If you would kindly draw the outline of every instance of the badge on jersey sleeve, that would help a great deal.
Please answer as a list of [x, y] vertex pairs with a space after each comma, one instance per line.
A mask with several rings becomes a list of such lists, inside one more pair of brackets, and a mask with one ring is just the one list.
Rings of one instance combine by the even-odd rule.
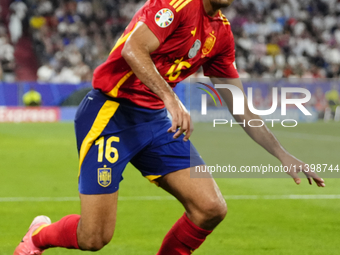
[[111, 183], [111, 168], [106, 168], [106, 166], [103, 167], [105, 168], [99, 168], [98, 171], [98, 182], [100, 186], [104, 187], [108, 187]]
[[155, 21], [158, 26], [162, 28], [166, 28], [167, 27], [172, 23], [174, 19], [174, 15], [172, 11], [170, 9], [164, 8], [157, 12], [155, 16]]

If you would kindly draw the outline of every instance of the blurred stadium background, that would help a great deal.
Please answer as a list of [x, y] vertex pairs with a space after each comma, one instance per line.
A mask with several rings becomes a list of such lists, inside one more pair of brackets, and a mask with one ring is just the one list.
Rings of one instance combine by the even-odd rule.
[[[94, 68], [103, 62], [135, 12], [143, 5], [145, 1], [99, 0], [58, 1], [54, 0], [0, 0], [0, 231], [0, 254], [10, 255], [25, 232], [32, 218], [39, 214], [49, 215], [54, 222], [66, 214], [79, 213], [79, 202], [77, 196], [77, 156], [72, 122], [77, 104], [91, 87], [91, 78]], [[254, 87], [254, 107], [260, 109], [267, 109], [271, 104], [271, 88], [275, 86], [304, 87], [312, 93], [312, 99], [305, 105], [313, 114], [312, 118], [304, 118], [296, 108], [289, 109], [290, 116], [299, 120], [299, 126], [290, 130], [279, 126], [272, 129], [286, 148], [305, 162], [340, 165], [340, 112], [339, 108], [340, 70], [340, 0], [235, 0], [232, 6], [223, 12], [230, 21], [235, 38], [237, 67], [246, 87]], [[234, 179], [222, 178], [216, 180], [227, 200], [230, 212], [226, 219], [195, 254], [274, 255], [306, 254], [311, 255], [338, 254], [340, 246], [336, 241], [340, 228], [339, 212], [340, 208], [339, 178], [326, 179], [327, 186], [324, 190], [309, 186], [306, 182], [297, 187], [290, 179]], [[155, 186], [149, 184], [130, 164], [125, 172], [121, 186], [116, 235], [111, 244], [97, 254], [155, 254], [165, 233], [183, 212], [180, 205]], [[251, 141], [240, 128], [230, 129], [223, 127], [213, 130], [210, 123], [197, 123], [192, 140], [208, 164], [214, 164], [216, 157], [224, 152], [232, 165], [242, 165], [279, 164], [276, 160]], [[176, 92], [189, 109], [199, 106], [200, 92], [192, 93], [189, 79], [175, 87]], [[78, 251], [51, 249], [46, 254], [83, 254]], [[197, 79], [203, 75], [199, 72], [190, 78]]]
[[[57, 83], [63, 82], [70, 83], [77, 83], [90, 80], [93, 69], [105, 60], [112, 47], [136, 11], [143, 5], [144, 1], [132, 0], [127, 1], [115, 0], [84, 1], [80, 0], [75, 1], [39, 0], [27, 0], [23, 1], [1, 0], [0, 38], [2, 50], [0, 54], [3, 72], [3, 80], [8, 81], [19, 80], [23, 81], [34, 80]], [[233, 3], [231, 7], [224, 12], [231, 23], [236, 40], [237, 64], [241, 77], [246, 78], [264, 77], [269, 78], [299, 77], [306, 78], [338, 78], [340, 74], [340, 54], [339, 50], [340, 38], [340, 26], [339, 22], [340, 4], [337, 0], [287, 0], [283, 1], [273, 0], [238, 0]]]
[[[38, 104], [45, 106], [75, 105], [91, 85], [91, 78], [94, 68], [103, 62], [135, 12], [143, 5], [144, 1], [132, 0], [128, 1], [110, 0], [91, 1], [19, 0], [2, 0], [0, 7], [0, 80], [0, 105], [9, 106], [24, 106], [23, 95], [33, 89], [42, 95]], [[340, 47], [340, 2], [333, 0], [301, 1], [282, 1], [236, 0], [229, 9], [224, 11], [231, 23], [235, 38], [236, 50], [236, 62], [241, 78], [252, 87], [255, 79], [265, 83], [273, 80], [288, 79], [291, 83], [300, 84], [302, 80], [307, 84], [313, 83], [310, 89], [314, 97], [308, 104], [315, 108], [320, 118], [324, 118], [324, 113], [330, 102], [326, 119], [332, 118], [339, 103]], [[255, 92], [257, 107], [266, 107], [270, 101], [267, 96], [272, 85], [257, 83], [259, 88]], [[185, 89], [179, 87], [176, 91], [182, 99], [185, 99]], [[193, 77], [202, 77], [202, 73], [198, 72]], [[79, 92], [68, 100], [72, 93]], [[78, 91], [84, 89], [83, 93]]]

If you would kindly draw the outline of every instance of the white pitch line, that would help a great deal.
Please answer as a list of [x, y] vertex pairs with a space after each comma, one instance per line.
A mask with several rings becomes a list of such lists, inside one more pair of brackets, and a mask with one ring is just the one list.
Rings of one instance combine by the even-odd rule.
[[[223, 197], [227, 200], [305, 200], [326, 199], [340, 199], [340, 194], [316, 195], [300, 195], [293, 194], [289, 195], [226, 195]], [[79, 201], [79, 197], [0, 197], [0, 202], [67, 202], [71, 201], [72, 202]], [[175, 200], [175, 198], [171, 196], [120, 196], [119, 199], [121, 201], [150, 201]]]

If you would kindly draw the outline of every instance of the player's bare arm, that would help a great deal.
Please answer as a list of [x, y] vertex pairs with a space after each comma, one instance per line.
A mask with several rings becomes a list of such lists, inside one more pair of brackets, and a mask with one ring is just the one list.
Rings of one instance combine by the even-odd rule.
[[[159, 73], [151, 58], [150, 54], [157, 49], [160, 45], [158, 38], [153, 33], [144, 23], [139, 22], [134, 31], [126, 42], [124, 47], [121, 53], [126, 62], [128, 63], [132, 70], [141, 81], [157, 95], [161, 98], [172, 117], [172, 125], [167, 132], [175, 132], [174, 138], [178, 138], [182, 133], [186, 134], [183, 140], [187, 141], [191, 135], [192, 129], [191, 121], [189, 113], [168, 84]], [[180, 128], [176, 133], [176, 131], [179, 126]]]
[[[242, 126], [246, 132], [254, 141], [260, 145], [270, 153], [274, 156], [280, 160], [283, 166], [288, 166], [292, 165], [301, 166], [299, 165], [305, 166], [305, 164], [285, 150], [273, 134], [266, 125], [258, 128], [252, 128], [246, 125]], [[261, 119], [258, 115], [253, 114], [249, 109], [247, 104], [245, 103], [245, 115], [233, 115], [236, 121], [248, 123], [249, 120], [254, 119]], [[300, 170], [306, 175], [306, 176], [310, 184], [312, 184], [312, 178], [318, 186], [321, 187], [325, 186], [323, 179], [319, 177], [316, 173], [308, 171], [307, 167]], [[241, 80], [239, 78], [235, 79], [223, 79], [223, 81], [218, 78], [212, 78], [212, 82], [215, 84], [227, 83], [236, 86], [242, 90], [245, 97], [246, 97]], [[231, 112], [233, 112], [233, 99], [232, 95], [230, 91], [225, 89], [218, 89], [219, 92], [226, 103]], [[300, 184], [301, 180], [296, 172], [293, 171], [288, 173], [294, 180], [296, 184]]]

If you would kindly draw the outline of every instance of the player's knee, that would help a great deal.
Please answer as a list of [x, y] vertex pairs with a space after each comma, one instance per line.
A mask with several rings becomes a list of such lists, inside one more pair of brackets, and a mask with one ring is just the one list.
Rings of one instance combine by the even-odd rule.
[[215, 201], [211, 201], [205, 204], [203, 208], [203, 221], [204, 221], [206, 225], [213, 227], [217, 226], [225, 217], [227, 213], [227, 206], [224, 200], [217, 200]]
[[94, 233], [92, 234], [87, 235], [87, 237], [82, 239], [83, 240], [78, 240], [79, 245], [82, 250], [95, 251], [101, 250], [101, 249], [111, 241], [113, 234], [113, 233], [102, 234]]

